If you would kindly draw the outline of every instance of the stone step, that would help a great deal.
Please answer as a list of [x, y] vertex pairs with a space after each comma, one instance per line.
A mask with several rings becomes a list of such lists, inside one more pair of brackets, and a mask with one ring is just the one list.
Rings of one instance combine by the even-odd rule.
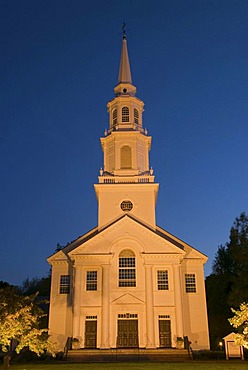
[[69, 350], [67, 356], [67, 362], [114, 362], [137, 361], [156, 361], [179, 362], [183, 362], [191, 360], [187, 350], [183, 349], [106, 349], [102, 350], [96, 349], [80, 349], [78, 350]]

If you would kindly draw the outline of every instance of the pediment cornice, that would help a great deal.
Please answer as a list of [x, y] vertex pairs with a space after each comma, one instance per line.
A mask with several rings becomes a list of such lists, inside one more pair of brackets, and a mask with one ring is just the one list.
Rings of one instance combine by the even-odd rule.
[[72, 254], [71, 256], [71, 260], [76, 262], [80, 261], [93, 260], [97, 260], [97, 261], [101, 260], [101, 263], [106, 263], [110, 261], [112, 259], [113, 255], [112, 253], [110, 254], [92, 254], [88, 253], [90, 254]]

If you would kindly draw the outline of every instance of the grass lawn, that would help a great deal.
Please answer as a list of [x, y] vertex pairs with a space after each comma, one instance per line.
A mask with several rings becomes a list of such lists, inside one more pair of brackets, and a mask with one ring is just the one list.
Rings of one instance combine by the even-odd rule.
[[13, 364], [10, 369], [17, 370], [84, 370], [109, 370], [113, 369], [120, 370], [130, 370], [128, 369], [139, 370], [195, 370], [243, 370], [248, 369], [248, 365], [247, 361], [237, 361], [233, 360], [231, 361], [227, 361], [215, 362], [211, 361], [203, 362], [198, 361], [187, 363], [141, 363], [106, 363], [68, 364], [65, 363], [61, 364], [55, 363], [49, 364], [45, 363], [25, 364]]

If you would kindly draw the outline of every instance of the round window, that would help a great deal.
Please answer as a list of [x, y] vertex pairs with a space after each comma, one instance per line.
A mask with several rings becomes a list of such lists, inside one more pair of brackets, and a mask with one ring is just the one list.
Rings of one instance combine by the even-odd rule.
[[124, 87], [123, 92], [126, 93], [127, 91], [126, 87], [125, 89]]
[[123, 201], [120, 206], [123, 211], [131, 211], [133, 207], [133, 205], [131, 201]]

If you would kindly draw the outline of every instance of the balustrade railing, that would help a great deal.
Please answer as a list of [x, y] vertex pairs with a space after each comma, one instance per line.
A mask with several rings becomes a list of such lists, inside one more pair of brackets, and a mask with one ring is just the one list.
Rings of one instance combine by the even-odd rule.
[[149, 175], [143, 176], [119, 176], [108, 176], [102, 175], [104, 176], [99, 176], [99, 183], [109, 184], [124, 183], [153, 183], [154, 181], [154, 176]]

